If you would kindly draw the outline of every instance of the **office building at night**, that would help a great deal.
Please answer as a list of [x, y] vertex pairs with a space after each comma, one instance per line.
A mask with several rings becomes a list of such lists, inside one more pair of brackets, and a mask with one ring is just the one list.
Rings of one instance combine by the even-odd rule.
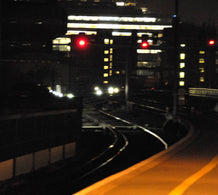
[[[217, 73], [218, 67], [216, 57], [217, 50], [216, 41], [216, 31], [215, 27], [211, 26], [206, 26], [198, 27], [193, 25], [187, 24], [182, 24], [179, 26], [178, 39], [177, 67], [178, 77], [178, 86], [187, 88], [191, 87], [208, 88], [217, 88], [218, 80], [217, 81], [218, 76]], [[172, 40], [173, 40], [174, 33], [172, 29], [165, 29], [164, 32], [163, 46], [166, 48], [162, 55], [162, 61], [161, 65], [163, 69], [168, 71], [162, 74], [166, 76], [164, 82], [168, 83], [169, 85], [173, 85], [173, 81], [168, 80], [172, 77], [175, 62], [174, 55], [174, 49]]]
[[[67, 8], [68, 17], [67, 30], [66, 34], [53, 40], [53, 51], [65, 53], [65, 64], [62, 65], [62, 73], [59, 74], [62, 88], [66, 90], [91, 90], [95, 85], [99, 85], [106, 90], [109, 86], [124, 88], [126, 75], [128, 74], [130, 82], [134, 89], [139, 88], [151, 88], [159, 85], [160, 74], [159, 74], [161, 47], [163, 35], [163, 29], [172, 27], [170, 18], [159, 17], [144, 14], [142, 10], [135, 7], [133, 3], [125, 3], [121, 6], [115, 2], [89, 2], [91, 1], [83, 2], [79, 1], [76, 5], [69, 1], [59, 1], [62, 6]], [[80, 50], [75, 43], [75, 39], [81, 35], [81, 33], [87, 37], [89, 43], [86, 49]], [[142, 40], [146, 40], [149, 44], [148, 48], [141, 47]]]
[[20, 82], [31, 82], [43, 85], [51, 85], [54, 70], [59, 60], [59, 56], [52, 54], [52, 40], [56, 37], [66, 33], [66, 27], [67, 17], [63, 8], [57, 6], [55, 1], [46, 0], [36, 1], [32, 0], [28, 1], [18, 1], [9, 0], [0, 2], [1, 15], [0, 24], [0, 44], [1, 72], [0, 78], [2, 83], [4, 83], [3, 90], [6, 93], [11, 93], [14, 85]]

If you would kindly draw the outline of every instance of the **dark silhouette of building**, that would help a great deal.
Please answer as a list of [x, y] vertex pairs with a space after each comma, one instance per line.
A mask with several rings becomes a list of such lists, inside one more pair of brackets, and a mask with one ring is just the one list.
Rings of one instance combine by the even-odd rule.
[[214, 45], [210, 45], [208, 41], [212, 40], [216, 41], [216, 30], [214, 26], [195, 26], [191, 24], [180, 23], [178, 30], [178, 45], [177, 56], [175, 55], [174, 38], [174, 33], [173, 29], [164, 29], [164, 37], [163, 48], [165, 48], [161, 58], [162, 77], [162, 81], [165, 86], [171, 89], [174, 85], [175, 80], [172, 80], [175, 68], [175, 64], [176, 62], [177, 77], [178, 87], [188, 89], [189, 87], [210, 88], [218, 88], [218, 80], [217, 69], [216, 54], [217, 48], [216, 43]]
[[20, 81], [21, 80], [26, 80], [26, 82], [34, 82], [41, 84], [51, 82], [55, 69], [55, 65], [58, 61], [59, 57], [52, 54], [52, 40], [56, 37], [66, 32], [66, 26], [67, 16], [64, 9], [58, 6], [55, 0], [42, 0], [38, 1], [32, 0], [24, 1], [3, 0], [0, 7], [1, 13], [0, 47], [1, 55], [0, 53], [1, 61], [1, 83], [4, 83], [3, 88], [6, 93], [11, 93], [11, 86]]

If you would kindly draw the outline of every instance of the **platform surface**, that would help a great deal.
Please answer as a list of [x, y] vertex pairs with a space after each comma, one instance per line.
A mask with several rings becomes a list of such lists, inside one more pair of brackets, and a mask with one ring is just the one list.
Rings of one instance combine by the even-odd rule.
[[213, 116], [213, 118], [204, 115], [200, 115], [191, 120], [193, 125], [187, 136], [167, 149], [125, 170], [104, 179], [74, 194], [76, 195], [182, 195], [180, 194], [189, 195], [218, 195], [218, 118]]

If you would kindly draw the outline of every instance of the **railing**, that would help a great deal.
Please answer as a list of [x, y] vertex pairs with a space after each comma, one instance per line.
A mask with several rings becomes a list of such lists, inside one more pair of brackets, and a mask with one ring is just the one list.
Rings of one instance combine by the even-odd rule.
[[75, 155], [76, 143], [81, 131], [82, 119], [81, 114], [81, 108], [74, 108], [76, 109], [71, 109], [24, 114], [20, 114], [0, 117], [0, 181], [10, 179], [20, 175], [25, 174], [44, 167], [48, 166], [52, 163], [72, 157]]
[[202, 88], [189, 88], [188, 91], [189, 95], [192, 96], [208, 97], [211, 98], [218, 98], [218, 89]]

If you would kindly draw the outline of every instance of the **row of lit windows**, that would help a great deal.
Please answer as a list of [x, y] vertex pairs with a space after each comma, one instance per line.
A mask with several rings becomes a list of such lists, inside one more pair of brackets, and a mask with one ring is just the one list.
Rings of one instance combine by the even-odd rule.
[[146, 49], [137, 49], [137, 53], [141, 54], [145, 53], [143, 54], [156, 54], [162, 52], [162, 50], [158, 50]]
[[[184, 53], [180, 53], [179, 56], [180, 56], [180, 60], [181, 60], [179, 64], [180, 69], [179, 76], [179, 85], [180, 87], [184, 87], [185, 85], [185, 74], [184, 70], [185, 66], [185, 61], [184, 61], [186, 57], [186, 54]], [[186, 46], [185, 44], [180, 44], [180, 48], [181, 46], [182, 48]]]
[[156, 22], [156, 18], [150, 17], [125, 17], [109, 16], [82, 16], [70, 15], [69, 17], [68, 15], [68, 20], [85, 21], [105, 21], [122, 22]]
[[139, 67], [150, 68], [154, 68], [158, 65], [157, 64], [156, 62], [152, 62], [142, 61], [143, 62], [139, 61], [137, 63], [137, 67], [141, 68]]
[[134, 25], [116, 24], [97, 23], [92, 23], [94, 24], [88, 23], [68, 23], [67, 26], [69, 28], [77, 28], [94, 29], [118, 29], [135, 30], [163, 30], [165, 28], [169, 28], [172, 26], [170, 25]]
[[[81, 33], [85, 33], [87, 35], [97, 35], [97, 31], [88, 31], [72, 30], [67, 30], [66, 36], [67, 35], [77, 35]], [[132, 32], [125, 32], [113, 31], [112, 34], [112, 36], [132, 36]], [[147, 35], [151, 37], [153, 35], [152, 33], [138, 32], [137, 35], [138, 37], [142, 37], [143, 35]], [[159, 38], [163, 37], [163, 34], [162, 33], [158, 33], [157, 37], [158, 35], [158, 39]]]
[[112, 57], [113, 58], [111, 54], [109, 58], [104, 58], [104, 62], [109, 62], [109, 60], [112, 61]]
[[52, 46], [53, 50], [54, 51], [58, 51], [67, 52], [71, 51], [71, 47], [68, 45], [54, 45]]
[[72, 30], [67, 30], [66, 36], [67, 35], [77, 35], [81, 33], [85, 33], [87, 35], [97, 35], [97, 31], [86, 31]]
[[113, 44], [113, 39], [104, 39], [104, 44]]
[[72, 41], [70, 40], [72, 39], [64, 37], [60, 37], [58, 38], [57, 38], [53, 40], [53, 44], [68, 44]]
[[[104, 56], [105, 54], [104, 61], [104, 70], [105, 72], [103, 74], [104, 79], [106, 79], [110, 76], [112, 76], [112, 69], [113, 53], [113, 47], [112, 49], [110, 45], [114, 44], [113, 43], [113, 39], [111, 39], [105, 38], [104, 40], [104, 44], [107, 45], [109, 45], [110, 48], [104, 50]], [[107, 84], [110, 82], [107, 80], [103, 80], [104, 85], [105, 84]], [[108, 63], [109, 61], [109, 65], [108, 67]]]
[[[180, 73], [179, 71], [179, 77], [180, 79], [184, 79], [185, 77], [185, 72], [181, 71]], [[184, 53], [180, 53], [180, 60], [183, 60], [181, 61], [185, 60], [186, 54]], [[205, 63], [205, 59], [203, 58], [199, 58], [198, 62], [199, 64], [203, 64]], [[180, 69], [184, 69], [185, 67], [185, 62], [180, 62]], [[184, 80], [180, 80], [179, 82], [179, 86], [184, 86], [185, 84]], [[200, 67], [199, 70], [201, 74], [204, 73], [205, 69], [204, 71], [204, 67]], [[201, 76], [200, 77], [200, 82], [204, 82], [205, 80], [203, 75]], [[199, 54], [205, 54], [205, 51], [199, 51]], [[184, 46], [182, 43], [183, 47], [185, 47], [185, 43]]]
[[[203, 57], [199, 58], [198, 63], [203, 65], [200, 66], [202, 67], [199, 67], [200, 74], [201, 74], [200, 78], [200, 82], [204, 82], [205, 81], [204, 77], [203, 73], [204, 75], [205, 70], [203, 66], [204, 63], [205, 65], [205, 58], [201, 58]], [[199, 51], [199, 53], [201, 56], [206, 53], [204, 52], [206, 51], [201, 51], [203, 50]]]

